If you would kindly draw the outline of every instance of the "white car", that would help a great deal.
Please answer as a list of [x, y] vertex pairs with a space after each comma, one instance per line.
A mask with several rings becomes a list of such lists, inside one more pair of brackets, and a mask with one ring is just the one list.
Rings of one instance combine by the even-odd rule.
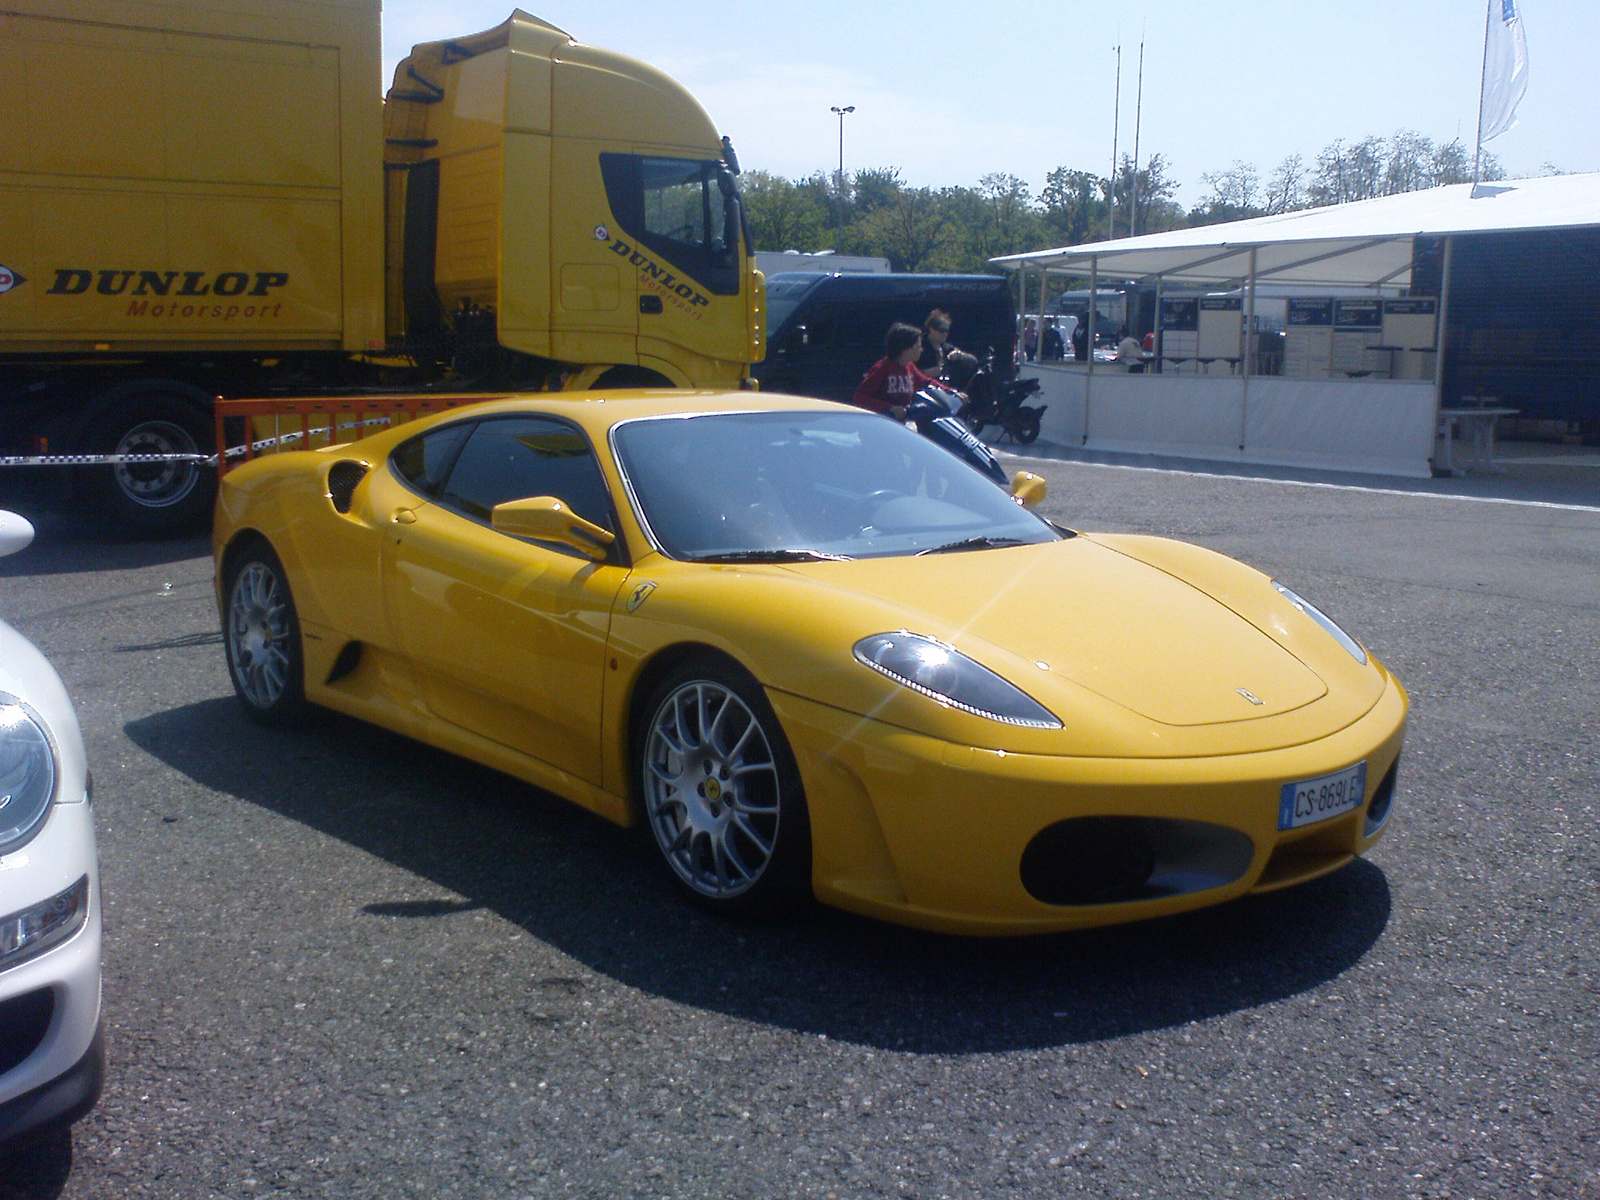
[[[10, 626], [0, 621], [0, 1144], [32, 1132], [62, 1128], [86, 1114], [98, 1099], [105, 1069], [101, 1027], [101, 913], [89, 779], [78, 721], [62, 682], [42, 654]], [[25, 519], [0, 510], [0, 556], [28, 546], [34, 531]]]

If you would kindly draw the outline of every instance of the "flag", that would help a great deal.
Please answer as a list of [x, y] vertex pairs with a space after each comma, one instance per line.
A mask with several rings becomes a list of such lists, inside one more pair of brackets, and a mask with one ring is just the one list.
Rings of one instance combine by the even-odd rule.
[[1490, 10], [1487, 23], [1480, 105], [1480, 145], [1507, 131], [1516, 124], [1515, 111], [1527, 88], [1528, 57], [1524, 31], [1516, 0], [1489, 0]]

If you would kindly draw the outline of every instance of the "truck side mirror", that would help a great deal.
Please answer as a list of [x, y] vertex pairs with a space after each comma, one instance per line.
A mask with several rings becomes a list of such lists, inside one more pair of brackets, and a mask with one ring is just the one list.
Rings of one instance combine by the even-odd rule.
[[798, 353], [808, 347], [810, 343], [810, 337], [808, 327], [802, 323], [792, 328], [785, 340], [783, 349], [787, 353]]
[[559, 544], [576, 550], [593, 561], [601, 561], [607, 557], [609, 547], [616, 539], [613, 533], [577, 515], [565, 502], [549, 495], [505, 502], [494, 506], [491, 512], [491, 527], [498, 532]]

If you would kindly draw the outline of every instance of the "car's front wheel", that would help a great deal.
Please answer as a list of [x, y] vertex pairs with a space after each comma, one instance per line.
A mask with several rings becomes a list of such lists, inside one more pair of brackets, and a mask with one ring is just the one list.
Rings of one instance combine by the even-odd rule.
[[713, 659], [683, 665], [661, 680], [647, 701], [636, 756], [639, 791], [651, 840], [675, 882], [700, 904], [729, 912], [767, 908], [803, 895], [809, 884], [810, 856], [809, 823], [801, 784], [790, 748], [758, 683], [732, 664]]
[[304, 714], [303, 662], [298, 621], [289, 586], [279, 559], [263, 540], [245, 547], [230, 561], [225, 580], [224, 635], [229, 671], [240, 702], [251, 719], [268, 726], [289, 725]]

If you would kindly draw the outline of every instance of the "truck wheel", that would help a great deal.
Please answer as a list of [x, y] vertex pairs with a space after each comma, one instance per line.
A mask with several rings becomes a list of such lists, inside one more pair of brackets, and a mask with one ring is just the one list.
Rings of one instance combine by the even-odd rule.
[[670, 388], [674, 386], [670, 379], [650, 369], [634, 365], [620, 365], [609, 368], [592, 385], [593, 390]]
[[[88, 490], [98, 509], [124, 529], [147, 536], [163, 536], [195, 532], [209, 520], [216, 487], [216, 469], [204, 463], [157, 462], [88, 467]], [[210, 453], [214, 435], [204, 415], [179, 391], [148, 390], [111, 398], [91, 418], [88, 445], [91, 453], [125, 455]]]

